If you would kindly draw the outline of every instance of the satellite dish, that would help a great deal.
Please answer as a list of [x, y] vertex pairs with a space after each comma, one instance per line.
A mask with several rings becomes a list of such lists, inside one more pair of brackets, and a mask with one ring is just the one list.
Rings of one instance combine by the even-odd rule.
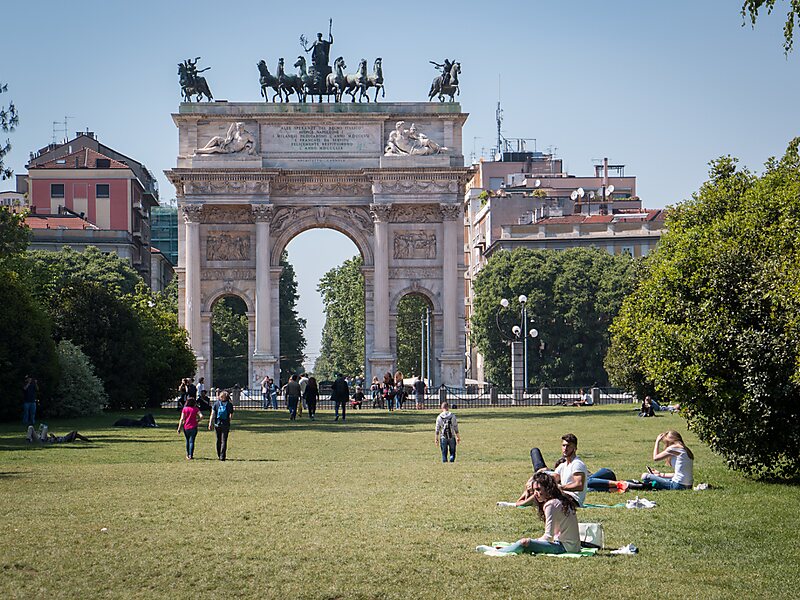
[[614, 185], [609, 185], [606, 189], [606, 195], [609, 196], [613, 193], [615, 189]]
[[572, 201], [576, 201], [578, 197], [578, 195], [577, 191], [572, 191], [570, 197]]
[[540, 179], [536, 179], [534, 183], [534, 187], [538, 188], [539, 186], [540, 188], [541, 183]]
[[577, 189], [577, 193], [580, 198], [583, 198], [585, 194], [584, 188], [580, 187]]

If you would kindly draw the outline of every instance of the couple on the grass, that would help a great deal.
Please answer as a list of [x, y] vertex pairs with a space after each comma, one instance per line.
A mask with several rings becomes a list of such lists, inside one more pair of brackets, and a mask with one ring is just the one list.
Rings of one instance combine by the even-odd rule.
[[[216, 434], [216, 448], [218, 459], [222, 461], [226, 461], [227, 443], [234, 406], [230, 400], [228, 391], [222, 391], [212, 407], [208, 425], [208, 430], [214, 430]], [[192, 461], [195, 447], [195, 441], [198, 431], [198, 423], [203, 417], [195, 399], [189, 396], [182, 411], [177, 429], [178, 434], [182, 429], [186, 439], [186, 459]]]
[[539, 539], [523, 538], [514, 544], [501, 548], [478, 546], [476, 550], [493, 555], [528, 553], [562, 554], [566, 552], [580, 552], [580, 543], [576, 508], [583, 505], [587, 491], [623, 491], [635, 487], [668, 490], [678, 490], [691, 489], [693, 481], [693, 454], [677, 431], [667, 431], [657, 436], [653, 451], [653, 461], [663, 460], [675, 470], [671, 473], [661, 473], [648, 468], [649, 472], [642, 475], [642, 482], [616, 481], [611, 469], [602, 469], [590, 475], [586, 466], [577, 456], [577, 437], [572, 433], [562, 436], [562, 456], [557, 463], [555, 471], [550, 474], [538, 448], [531, 449], [531, 458], [535, 472], [515, 506], [536, 505], [541, 519], [545, 524], [544, 534]]

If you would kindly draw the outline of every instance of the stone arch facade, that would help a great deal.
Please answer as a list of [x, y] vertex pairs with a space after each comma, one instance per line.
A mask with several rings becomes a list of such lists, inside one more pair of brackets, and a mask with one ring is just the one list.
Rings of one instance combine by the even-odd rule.
[[[358, 105], [309, 103], [298, 113], [295, 105], [251, 103], [185, 104], [172, 117], [180, 132], [177, 165], [166, 173], [175, 187], [184, 224], [179, 229], [179, 320], [187, 329], [198, 363], [198, 374], [211, 383], [210, 361], [211, 351], [210, 311], [213, 300], [229, 292], [241, 296], [247, 304], [250, 329], [249, 386], [255, 385], [265, 375], [278, 376], [280, 340], [278, 302], [281, 252], [293, 237], [311, 228], [332, 228], [353, 240], [365, 262], [366, 377], [394, 370], [396, 363], [390, 330], [400, 297], [409, 292], [421, 293], [430, 299], [436, 316], [438, 345], [433, 383], [462, 387], [465, 361], [465, 336], [463, 295], [464, 251], [463, 196], [471, 171], [463, 166], [461, 130], [467, 117], [456, 103], [415, 103]], [[386, 155], [385, 143], [400, 121], [416, 124], [416, 130], [445, 148], [439, 153], [427, 155]], [[251, 141], [228, 152], [220, 141], [234, 129]], [[218, 136], [216, 147], [209, 151], [209, 141]]]

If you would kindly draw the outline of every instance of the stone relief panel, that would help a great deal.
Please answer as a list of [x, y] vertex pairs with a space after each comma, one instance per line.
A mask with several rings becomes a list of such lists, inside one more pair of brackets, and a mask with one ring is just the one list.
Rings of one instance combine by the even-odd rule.
[[390, 179], [376, 180], [373, 184], [373, 192], [379, 194], [431, 194], [458, 193], [459, 189], [459, 184], [457, 180], [429, 179], [423, 179], [409, 178], [407, 179]]
[[216, 281], [231, 281], [252, 280], [256, 280], [256, 273], [254, 269], [204, 269], [201, 274], [201, 280]]
[[428, 223], [441, 221], [441, 210], [439, 205], [402, 205], [394, 204], [390, 218], [391, 222], [416, 223]]
[[393, 246], [395, 259], [436, 259], [436, 234], [432, 233], [416, 231], [417, 232], [395, 232]]
[[369, 182], [364, 180], [345, 179], [331, 179], [326, 181], [323, 177], [312, 179], [296, 179], [282, 178], [275, 181], [272, 187], [272, 194], [278, 196], [323, 196], [342, 197], [365, 196], [371, 195], [371, 186]]
[[224, 179], [220, 178], [218, 179], [206, 179], [185, 181], [183, 187], [184, 194], [206, 195], [229, 194], [258, 195], [270, 193], [270, 183], [266, 180], [254, 180]]
[[204, 205], [204, 209], [202, 215], [202, 223], [209, 223], [220, 224], [231, 223], [254, 223], [253, 214], [249, 205], [222, 206], [208, 205]]
[[210, 261], [245, 261], [250, 260], [250, 237], [248, 232], [209, 232], [206, 241], [206, 259]]

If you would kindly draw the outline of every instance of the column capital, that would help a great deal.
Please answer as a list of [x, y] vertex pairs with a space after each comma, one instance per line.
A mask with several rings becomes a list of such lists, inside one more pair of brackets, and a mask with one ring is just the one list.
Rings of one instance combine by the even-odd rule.
[[455, 204], [446, 203], [448, 204], [441, 203], [440, 208], [441, 213], [443, 221], [453, 221], [463, 217], [464, 212], [464, 208], [461, 203]]
[[256, 223], [270, 223], [274, 215], [274, 206], [270, 204], [252, 204], [251, 207], [253, 217]]
[[183, 218], [185, 223], [199, 223], [201, 218], [202, 213], [203, 205], [199, 204], [186, 204], [181, 207]]
[[374, 222], [376, 223], [381, 222], [387, 223], [390, 217], [392, 206], [391, 204], [370, 204], [370, 213]]

